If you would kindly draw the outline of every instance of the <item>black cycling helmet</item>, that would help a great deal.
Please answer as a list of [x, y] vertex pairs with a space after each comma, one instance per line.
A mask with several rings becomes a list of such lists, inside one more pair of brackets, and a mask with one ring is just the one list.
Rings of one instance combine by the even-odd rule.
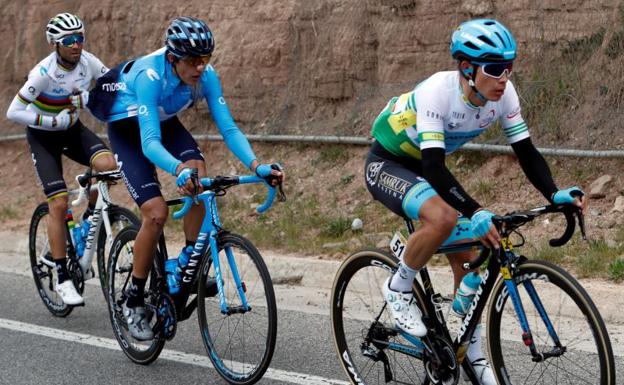
[[165, 43], [169, 51], [178, 57], [191, 56], [197, 57], [211, 55], [214, 49], [215, 44], [213, 36], [210, 30], [205, 22], [199, 19], [191, 17], [180, 17], [173, 20], [167, 29], [166, 34]]

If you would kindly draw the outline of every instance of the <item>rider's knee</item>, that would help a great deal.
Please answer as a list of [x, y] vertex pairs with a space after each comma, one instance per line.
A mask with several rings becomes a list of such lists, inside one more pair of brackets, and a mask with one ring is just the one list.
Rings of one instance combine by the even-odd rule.
[[161, 230], [164, 226], [165, 223], [168, 216], [168, 208], [166, 204], [161, 198], [157, 200], [152, 200], [145, 203], [141, 206], [141, 212], [144, 224], [148, 225], [148, 227], [153, 228], [157, 230]]
[[442, 234], [450, 235], [457, 223], [457, 211], [445, 203], [431, 208], [427, 214], [420, 216], [424, 226], [429, 226]]
[[94, 168], [98, 171], [111, 171], [117, 169], [117, 164], [113, 156], [110, 152], [103, 152], [102, 155], [95, 157], [92, 162]]
[[68, 198], [67, 194], [61, 194], [48, 198], [48, 206], [50, 214], [54, 216], [59, 215], [64, 216], [68, 209]]

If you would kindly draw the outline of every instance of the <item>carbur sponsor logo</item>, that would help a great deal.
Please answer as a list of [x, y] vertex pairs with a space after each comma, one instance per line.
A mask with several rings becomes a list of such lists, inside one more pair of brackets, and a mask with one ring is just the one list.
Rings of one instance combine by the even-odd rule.
[[106, 83], [102, 84], [102, 90], [108, 92], [113, 92], [127, 89], [127, 86], [125, 82], [116, 82], [114, 83]]
[[373, 162], [369, 163], [368, 168], [367, 166], [366, 177], [367, 183], [372, 186], [374, 186], [377, 182], [377, 178], [379, 174], [379, 172], [385, 163], [383, 161], [381, 162]]

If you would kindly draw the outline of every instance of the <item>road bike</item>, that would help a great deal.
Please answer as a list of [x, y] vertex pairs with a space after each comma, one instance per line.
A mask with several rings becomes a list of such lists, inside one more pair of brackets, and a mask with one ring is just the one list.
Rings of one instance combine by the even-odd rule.
[[[89, 169], [84, 173], [75, 177], [80, 187], [68, 192], [69, 197], [78, 197], [70, 202], [71, 207], [79, 207], [86, 199], [89, 191], [96, 190], [99, 194], [92, 214], [89, 218], [90, 225], [82, 256], [77, 255], [76, 248], [69, 227], [69, 219], [65, 220], [66, 236], [67, 267], [71, 278], [78, 292], [83, 294], [85, 281], [95, 275], [92, 265], [93, 257], [97, 255], [96, 260], [97, 270], [103, 292], [107, 295], [106, 284], [106, 264], [105, 257], [109, 251], [115, 236], [125, 227], [132, 225], [140, 226], [140, 220], [134, 213], [126, 208], [118, 206], [112, 203], [107, 186], [123, 178], [120, 171], [93, 172]], [[37, 205], [32, 216], [29, 229], [29, 251], [31, 267], [37, 290], [45, 306], [55, 316], [64, 317], [70, 314], [75, 306], [65, 305], [54, 289], [56, 282], [56, 273], [51, 254], [47, 231], [49, 216], [48, 202]], [[92, 180], [97, 182], [92, 186]]]
[[[488, 350], [492, 369], [499, 384], [590, 384], [615, 385], [615, 366], [611, 344], [603, 319], [589, 296], [575, 278], [560, 267], [548, 262], [528, 259], [513, 250], [526, 242], [517, 229], [542, 215], [552, 213], [563, 213], [567, 222], [565, 232], [560, 238], [550, 240], [550, 246], [560, 246], [568, 242], [574, 233], [577, 216], [583, 239], [585, 234], [582, 212], [572, 205], [551, 205], [494, 217], [493, 221], [501, 236], [500, 249], [492, 251], [475, 242], [441, 247], [436, 253], [445, 254], [482, 249], [477, 261], [464, 264], [464, 269], [471, 270], [484, 265], [481, 283], [455, 337], [451, 338], [444, 315], [452, 299], [435, 292], [427, 268], [420, 269], [420, 281], [414, 279], [413, 290], [428, 332], [424, 338], [416, 338], [397, 328], [393, 322], [382, 293], [382, 285], [389, 275], [394, 274], [399, 259], [407, 244], [399, 232], [393, 239], [390, 248], [396, 255], [381, 249], [359, 251], [352, 255], [341, 265], [334, 282], [331, 295], [331, 319], [334, 342], [341, 363], [352, 384], [457, 384], [461, 375], [473, 384], [480, 384], [470, 363], [465, 357], [470, 339], [478, 325], [489, 298], [488, 314], [485, 321]], [[520, 244], [512, 244], [511, 234], [519, 234]], [[412, 220], [406, 220], [409, 233], [414, 231]]]
[[[122, 311], [122, 306], [127, 298], [126, 291], [131, 277], [133, 258], [133, 247], [138, 229], [128, 228], [119, 233], [114, 243], [109, 260], [109, 313], [115, 336], [125, 354], [134, 362], [140, 364], [149, 364], [157, 358], [166, 342], [175, 336], [178, 322], [188, 319], [197, 307], [201, 337], [209, 357], [218, 373], [227, 381], [233, 384], [253, 384], [261, 378], [269, 366], [275, 346], [277, 329], [277, 312], [274, 291], [270, 275], [262, 256], [249, 240], [222, 228], [215, 197], [224, 195], [227, 189], [238, 184], [263, 183], [268, 189], [267, 200], [256, 209], [261, 214], [272, 205], [276, 192], [265, 180], [256, 176], [218, 176], [213, 179], [204, 177], [199, 181], [205, 190], [202, 194], [166, 201], [169, 206], [183, 204], [182, 208], [172, 215], [177, 220], [186, 214], [194, 202], [203, 204], [206, 210], [195, 246], [186, 266], [182, 268], [179, 292], [170, 295], [165, 272], [165, 262], [168, 258], [164, 234], [160, 237], [154, 263], [146, 285], [145, 300], [146, 308], [155, 337], [152, 341], [140, 342], [130, 336]], [[280, 185], [280, 200], [285, 199]]]

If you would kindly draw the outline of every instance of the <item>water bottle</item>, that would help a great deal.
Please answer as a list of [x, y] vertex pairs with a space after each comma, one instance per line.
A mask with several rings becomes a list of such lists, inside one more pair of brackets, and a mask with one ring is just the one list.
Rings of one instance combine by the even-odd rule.
[[72, 240], [76, 253], [79, 257], [83, 255], [84, 249], [84, 241], [81, 234], [81, 227], [76, 225], [74, 221], [73, 214], [71, 210], [67, 211], [66, 219]]
[[86, 240], [88, 237], [90, 226], [90, 215], [88, 218], [84, 218], [81, 227], [81, 233], [83, 241], [83, 249], [85, 245], [86, 247]]
[[463, 278], [457, 291], [452, 306], [452, 308], [456, 315], [463, 318], [468, 312], [472, 303], [475, 294], [481, 282], [481, 277], [474, 272], [470, 272]]
[[181, 282], [182, 269], [186, 266], [191, 255], [193, 250], [193, 246], [187, 246], [182, 249], [178, 257], [179, 258], [168, 259], [165, 264], [165, 270], [167, 274], [167, 280], [170, 294], [176, 294], [179, 292], [180, 280]]
[[170, 294], [177, 294], [179, 290], [179, 283], [177, 277], [178, 262], [176, 258], [171, 258], [173, 259], [168, 259], [165, 263], [165, 269], [167, 282]]
[[193, 247], [191, 246], [187, 246], [182, 249], [177, 259], [178, 263], [178, 280], [182, 279], [181, 278], [182, 269], [187, 265], [191, 255], [193, 251]]

